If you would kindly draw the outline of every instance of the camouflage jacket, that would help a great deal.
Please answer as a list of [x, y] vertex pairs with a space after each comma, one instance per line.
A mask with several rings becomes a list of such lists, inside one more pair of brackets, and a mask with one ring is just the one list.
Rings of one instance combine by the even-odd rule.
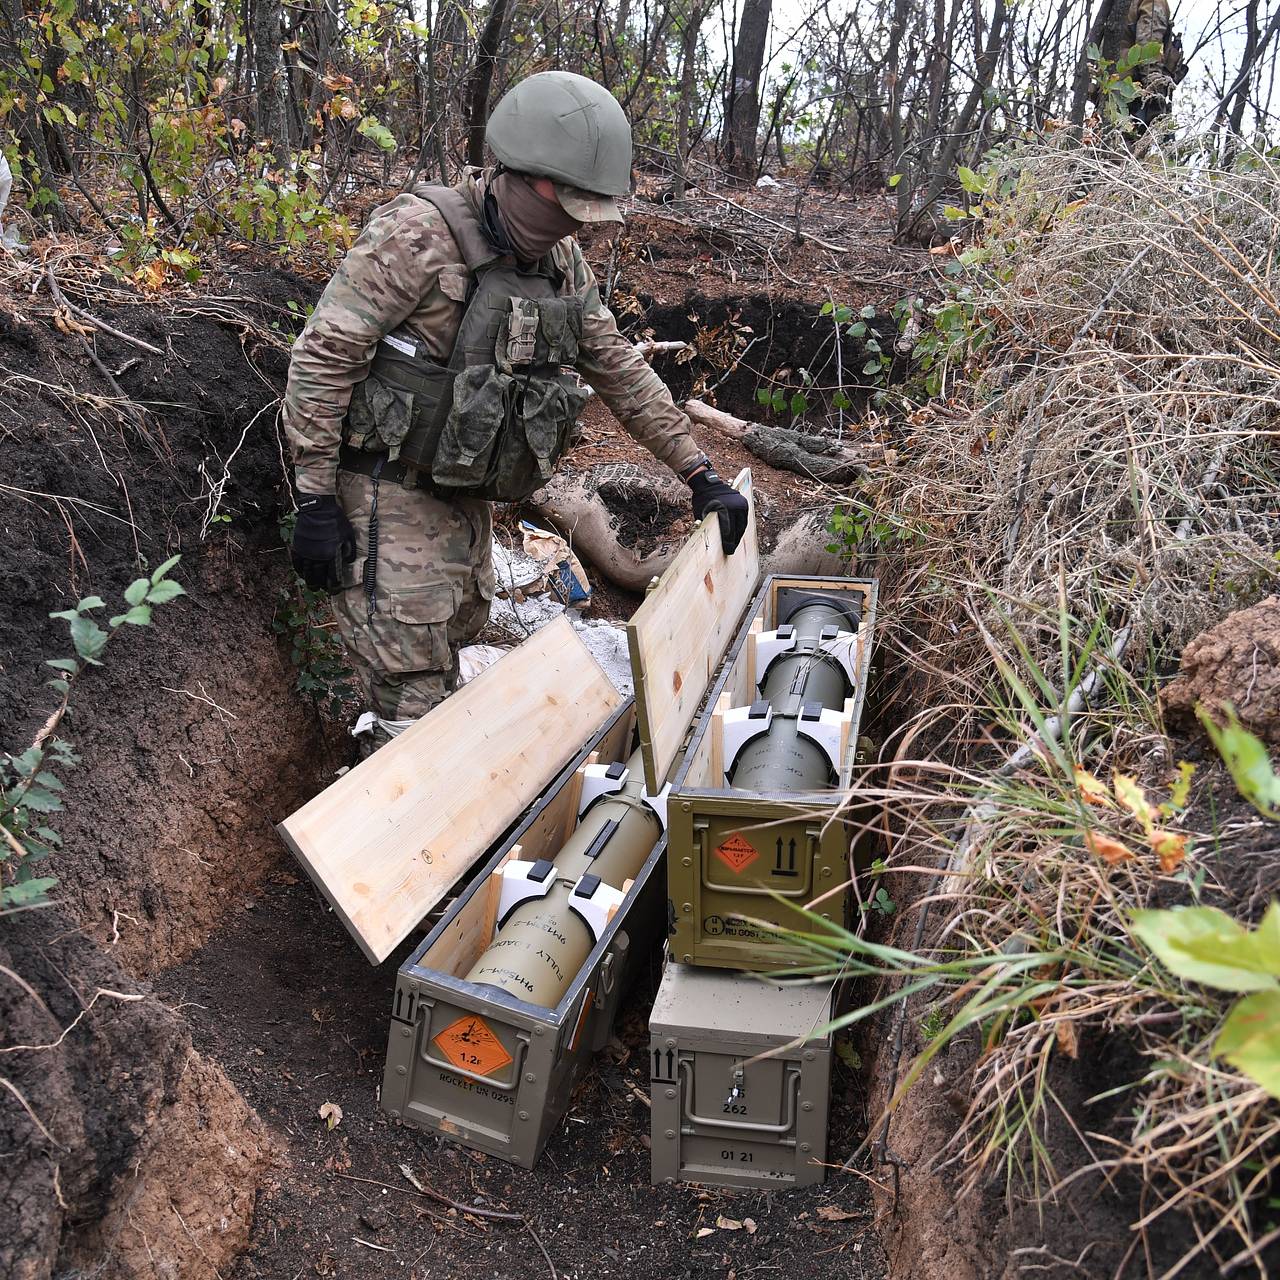
[[[402, 325], [412, 331], [434, 358], [445, 362], [452, 351], [466, 296], [468, 277], [461, 255], [438, 210], [411, 191], [380, 206], [331, 279], [292, 350], [283, 418], [294, 457], [298, 489], [309, 494], [335, 492], [338, 449], [353, 387], [365, 377], [379, 339]], [[634, 438], [675, 471], [686, 469], [702, 455], [690, 433], [688, 417], [675, 405], [666, 386], [618, 329], [614, 316], [602, 302], [594, 275], [575, 239], [569, 236], [552, 249], [553, 260], [564, 276], [563, 294], [578, 294], [584, 301], [583, 327], [577, 369]], [[457, 186], [478, 211], [480, 186], [468, 175]]]

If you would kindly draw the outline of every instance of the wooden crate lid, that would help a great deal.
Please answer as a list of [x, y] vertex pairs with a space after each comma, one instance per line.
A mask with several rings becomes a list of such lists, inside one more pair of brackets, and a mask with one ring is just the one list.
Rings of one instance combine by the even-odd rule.
[[543, 628], [280, 824], [278, 829], [372, 963], [382, 962], [535, 798], [624, 700], [564, 616]]
[[[637, 712], [647, 787], [656, 793], [676, 758], [689, 726], [703, 700], [708, 685], [740, 623], [743, 611], [757, 587], [760, 571], [755, 507], [752, 503], [747, 531], [733, 556], [723, 554], [717, 516], [706, 517], [677, 554], [628, 624], [630, 655], [636, 692]], [[751, 499], [751, 472], [744, 469], [733, 483]]]

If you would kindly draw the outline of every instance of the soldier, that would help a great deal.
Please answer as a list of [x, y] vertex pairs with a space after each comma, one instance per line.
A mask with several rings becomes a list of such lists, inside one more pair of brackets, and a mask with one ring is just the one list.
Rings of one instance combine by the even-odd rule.
[[1173, 90], [1185, 77], [1188, 71], [1183, 52], [1181, 36], [1173, 29], [1169, 0], [1131, 0], [1126, 19], [1126, 38], [1120, 57], [1133, 47], [1151, 43], [1158, 44], [1162, 52], [1156, 61], [1142, 64], [1133, 71], [1133, 79], [1139, 89], [1139, 94], [1130, 105], [1129, 112], [1139, 134], [1147, 132], [1156, 120], [1168, 115], [1171, 111]]
[[544, 483], [573, 441], [586, 394], [565, 368], [576, 368], [633, 437], [689, 484], [695, 518], [716, 510], [726, 551], [734, 551], [746, 527], [748, 502], [717, 476], [663, 382], [619, 332], [573, 234], [586, 224], [622, 222], [616, 199], [630, 191], [631, 130], [619, 103], [604, 88], [577, 74], [545, 71], [518, 84], [495, 106], [485, 134], [498, 166], [467, 175], [453, 187], [421, 184], [378, 208], [326, 288], [292, 351], [284, 413], [299, 493], [291, 559], [309, 587], [331, 592], [337, 625], [372, 709], [370, 750], [439, 704], [457, 686], [457, 649], [483, 629], [494, 592], [491, 501], [520, 501]]

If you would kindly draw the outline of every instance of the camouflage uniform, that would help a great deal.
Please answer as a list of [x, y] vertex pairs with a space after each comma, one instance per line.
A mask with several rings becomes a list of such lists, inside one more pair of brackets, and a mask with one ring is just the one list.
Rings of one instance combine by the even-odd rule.
[[[353, 389], [365, 376], [379, 339], [395, 330], [409, 330], [439, 362], [448, 360], [462, 315], [469, 280], [462, 256], [435, 206], [411, 191], [379, 207], [327, 286], [292, 352], [284, 414], [301, 493], [335, 493], [357, 533], [358, 554], [333, 602], [338, 627], [364, 685], [371, 706], [383, 720], [407, 720], [422, 715], [451, 692], [456, 683], [456, 649], [484, 627], [493, 593], [490, 506], [483, 501], [442, 499], [426, 491], [383, 482], [379, 485], [378, 609], [370, 618], [361, 588], [373, 483], [367, 477], [338, 469], [338, 450]], [[633, 437], [676, 472], [694, 465], [702, 455], [664, 383], [620, 333], [575, 239], [567, 237], [550, 254], [563, 276], [562, 295], [577, 294], [585, 303], [577, 369]], [[481, 188], [469, 175], [457, 187], [479, 215]]]
[[1131, 0], [1126, 18], [1126, 42], [1120, 52], [1121, 58], [1131, 47], [1157, 43], [1163, 51], [1161, 60], [1137, 67], [1132, 78], [1146, 92], [1130, 107], [1131, 115], [1145, 127], [1170, 110], [1173, 90], [1185, 73], [1180, 40], [1176, 39], [1168, 0]]

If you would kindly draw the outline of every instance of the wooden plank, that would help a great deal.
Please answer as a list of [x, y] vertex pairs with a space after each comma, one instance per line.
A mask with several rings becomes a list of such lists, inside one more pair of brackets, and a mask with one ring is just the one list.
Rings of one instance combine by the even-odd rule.
[[624, 701], [563, 616], [538, 632], [283, 822], [278, 829], [373, 964], [382, 962]]
[[[707, 516], [685, 543], [627, 625], [647, 786], [656, 792], [678, 755], [688, 727], [700, 706], [711, 678], [739, 626], [743, 610], [755, 591], [759, 575], [759, 556], [754, 502], [746, 532], [734, 555], [726, 556], [722, 550], [717, 516]], [[733, 483], [750, 498], [751, 473], [745, 469]]]

